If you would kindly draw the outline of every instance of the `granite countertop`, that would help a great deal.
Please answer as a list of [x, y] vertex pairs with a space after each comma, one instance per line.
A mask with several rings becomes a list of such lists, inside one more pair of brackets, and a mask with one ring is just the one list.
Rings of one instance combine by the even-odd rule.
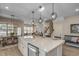
[[58, 39], [53, 40], [52, 38], [44, 37], [46, 38], [38, 36], [34, 38], [25, 38], [23, 37], [26, 42], [29, 43], [30, 43], [35, 46], [42, 50], [45, 50], [43, 51], [48, 52], [52, 50], [58, 46], [64, 43], [66, 41]]

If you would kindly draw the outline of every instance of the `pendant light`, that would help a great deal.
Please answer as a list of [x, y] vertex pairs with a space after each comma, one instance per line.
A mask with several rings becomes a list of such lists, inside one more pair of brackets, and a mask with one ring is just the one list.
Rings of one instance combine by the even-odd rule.
[[14, 15], [11, 15], [11, 26], [12, 32], [9, 34], [12, 36], [14, 36], [14, 32], [13, 25], [13, 21]]
[[35, 37], [34, 32], [35, 34], [35, 23], [34, 18], [35, 20], [34, 15], [35, 11], [32, 11], [33, 18], [32, 19], [32, 24], [33, 32], [32, 33], [33, 37]]
[[[40, 13], [40, 19], [39, 17], [38, 22], [40, 25], [43, 21], [43, 20], [41, 16], [41, 12]], [[39, 5], [40, 11], [42, 11], [44, 10], [41, 5], [40, 7]]]
[[[14, 15], [11, 15], [11, 21], [12, 27], [13, 29], [13, 21]], [[14, 30], [12, 30], [12, 31], [13, 31]]]
[[40, 5], [38, 11], [40, 12], [44, 11], [45, 7], [41, 6]]
[[32, 11], [33, 16], [32, 20], [33, 18], [32, 23], [33, 25], [34, 23], [34, 13], [36, 12]]
[[57, 17], [57, 13], [55, 12], [54, 11], [54, 6], [55, 8], [54, 3], [52, 3], [52, 12], [51, 16], [54, 21]]

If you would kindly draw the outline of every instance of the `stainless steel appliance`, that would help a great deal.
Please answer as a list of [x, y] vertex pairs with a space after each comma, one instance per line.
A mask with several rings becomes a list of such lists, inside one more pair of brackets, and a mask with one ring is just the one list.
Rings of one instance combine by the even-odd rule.
[[28, 56], [39, 56], [39, 48], [29, 43], [28, 44]]

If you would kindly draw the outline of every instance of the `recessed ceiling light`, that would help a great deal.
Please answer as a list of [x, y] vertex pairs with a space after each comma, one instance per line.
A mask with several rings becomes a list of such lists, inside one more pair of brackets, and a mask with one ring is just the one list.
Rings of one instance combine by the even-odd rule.
[[76, 13], [77, 11], [78, 13], [79, 9], [75, 9]]
[[7, 6], [6, 5], [5, 9], [9, 10], [9, 7]]

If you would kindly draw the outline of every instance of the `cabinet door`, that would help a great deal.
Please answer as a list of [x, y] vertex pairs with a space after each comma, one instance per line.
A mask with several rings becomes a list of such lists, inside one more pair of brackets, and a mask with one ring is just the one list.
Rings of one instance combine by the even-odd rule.
[[24, 53], [23, 48], [24, 50], [23, 43], [19, 37], [18, 42], [18, 48], [22, 54]]
[[49, 52], [45, 54], [48, 56], [57, 56], [57, 48], [54, 49]]
[[39, 50], [39, 56], [45, 56], [46, 55], [45, 51], [44, 51], [40, 49]]
[[18, 39], [18, 49], [21, 50], [20, 47], [21, 49], [21, 41], [22, 40]]
[[60, 45], [59, 47], [58, 45], [57, 52], [57, 56], [62, 56], [62, 45]]
[[19, 44], [18, 48], [22, 54], [24, 53], [22, 44]]
[[26, 56], [28, 55], [27, 46], [27, 42], [23, 42], [23, 55]]
[[47, 56], [62, 56], [62, 45], [59, 45], [59, 46], [47, 53]]

